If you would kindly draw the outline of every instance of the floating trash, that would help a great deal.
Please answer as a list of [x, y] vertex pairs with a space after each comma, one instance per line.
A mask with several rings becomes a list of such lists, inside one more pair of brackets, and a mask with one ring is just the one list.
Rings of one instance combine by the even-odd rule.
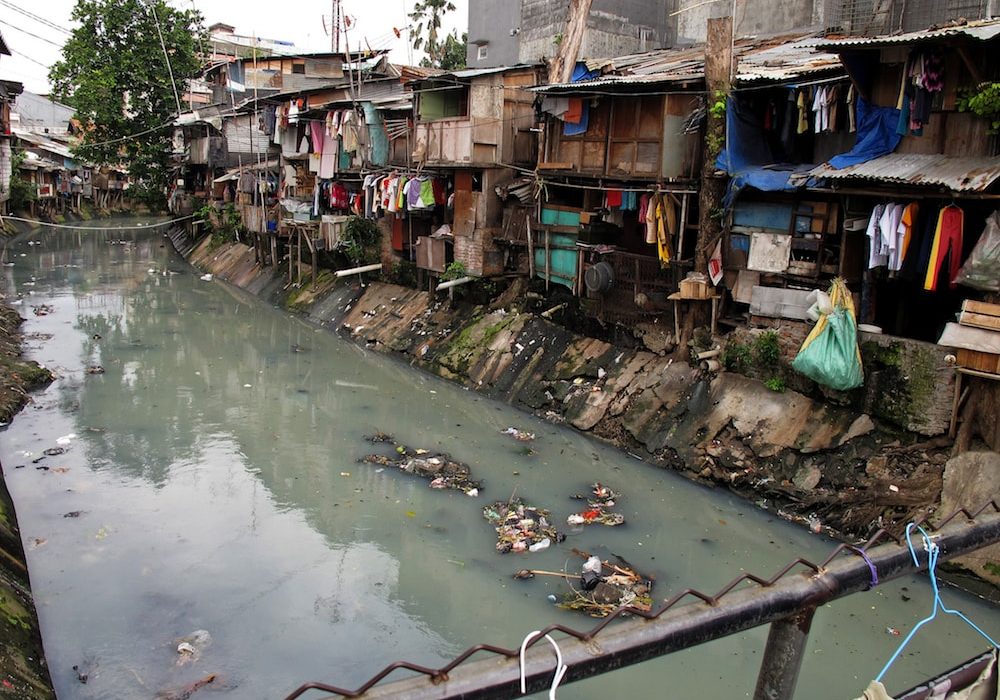
[[[430, 480], [430, 487], [434, 489], [451, 489], [461, 491], [472, 497], [477, 497], [482, 486], [481, 482], [471, 479], [471, 468], [463, 463], [455, 461], [447, 453], [439, 453], [420, 448], [412, 450], [404, 445], [394, 445], [395, 455], [372, 454], [362, 457], [359, 461], [363, 463], [395, 468], [401, 471], [419, 476]], [[369, 443], [393, 443], [392, 437], [383, 432], [365, 438]]]
[[85, 372], [92, 375], [101, 374], [105, 374], [105, 369], [100, 365], [91, 365], [86, 368]]
[[[483, 515], [495, 528], [497, 535], [497, 551], [501, 553], [513, 552], [538, 551], [547, 547], [553, 542], [559, 543], [565, 540], [565, 535], [557, 531], [551, 524], [549, 511], [533, 506], [527, 506], [520, 498], [512, 498], [509, 502], [500, 501], [484, 507]], [[548, 544], [541, 544], [548, 539]]]
[[561, 608], [583, 612], [593, 617], [605, 617], [624, 605], [646, 612], [651, 611], [653, 602], [651, 594], [654, 583], [653, 578], [642, 574], [631, 564], [617, 555], [613, 555], [617, 563], [602, 561], [599, 557], [577, 550], [573, 551], [586, 559], [578, 581], [580, 589], [570, 585], [571, 592], [564, 594], [557, 606]]
[[526, 442], [535, 440], [535, 434], [520, 430], [513, 427], [509, 427], [500, 432], [503, 434], [509, 435], [515, 438], [516, 440]]
[[600, 524], [608, 526], [616, 526], [624, 524], [625, 520], [624, 515], [608, 511], [613, 508], [620, 497], [620, 493], [613, 491], [610, 487], [595, 482], [592, 486], [592, 492], [590, 496], [574, 495], [577, 500], [587, 500], [588, 508], [580, 513], [572, 514], [567, 518], [567, 524], [574, 526], [581, 526], [593, 524]]

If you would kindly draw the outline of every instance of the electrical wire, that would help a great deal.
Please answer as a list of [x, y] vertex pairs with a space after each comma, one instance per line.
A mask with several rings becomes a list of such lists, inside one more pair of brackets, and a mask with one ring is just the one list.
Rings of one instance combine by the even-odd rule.
[[63, 44], [58, 43], [49, 39], [29, 31], [0, 19], [0, 23], [22, 33], [50, 44], [59, 48], [62, 48]]
[[[195, 215], [186, 216], [166, 221], [153, 223], [143, 226], [119, 226], [113, 227], [95, 226], [71, 225], [51, 223], [45, 223], [41, 226], [53, 228], [77, 230], [93, 230], [112, 231], [135, 230], [144, 230], [172, 224], [192, 219]], [[18, 221], [35, 224], [40, 223], [36, 220], [22, 218], [14, 216], [0, 216], [0, 221], [7, 220]]]
[[38, 65], [49, 70], [51, 66], [29, 56], [21, 51], [17, 50], [18, 51], [12, 51], [12, 53], [22, 58]]
[[17, 12], [46, 26], [64, 33], [68, 35], [72, 34], [72, 31], [45, 18], [28, 11], [6, 0], [0, 0], [1, 4]]

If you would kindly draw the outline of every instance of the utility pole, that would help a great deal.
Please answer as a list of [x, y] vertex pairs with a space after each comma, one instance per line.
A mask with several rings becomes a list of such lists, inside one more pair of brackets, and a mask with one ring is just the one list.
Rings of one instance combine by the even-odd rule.
[[699, 194], [699, 224], [695, 254], [695, 271], [705, 273], [710, 248], [714, 246], [722, 232], [721, 210], [726, 179], [716, 175], [716, 160], [725, 143], [726, 131], [726, 110], [712, 109], [719, 101], [724, 105], [729, 98], [733, 69], [733, 17], [723, 17], [708, 20], [705, 60], [705, 74], [707, 107], [701, 183]]

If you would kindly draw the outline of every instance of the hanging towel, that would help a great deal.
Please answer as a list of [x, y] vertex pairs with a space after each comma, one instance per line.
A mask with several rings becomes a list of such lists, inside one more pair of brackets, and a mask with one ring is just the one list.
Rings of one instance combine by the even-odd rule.
[[583, 117], [583, 98], [567, 98], [567, 107], [562, 116], [562, 120], [568, 124], [579, 124]]
[[605, 202], [606, 208], [612, 208], [621, 207], [622, 203], [622, 190], [606, 190]]
[[[580, 99], [581, 107], [581, 116], [577, 122], [571, 122], [565, 119], [564, 114], [564, 123], [563, 134], [567, 136], [579, 135], [587, 132], [589, 120], [589, 100], [584, 100]], [[572, 106], [575, 98], [570, 98], [570, 103]]]
[[648, 244], [655, 244], [657, 241], [655, 222], [655, 214], [657, 207], [657, 203], [660, 197], [657, 193], [648, 197], [644, 219], [646, 226], [646, 235], [645, 242]]
[[323, 153], [324, 135], [324, 125], [317, 121], [313, 121], [309, 122], [312, 144], [312, 153]]

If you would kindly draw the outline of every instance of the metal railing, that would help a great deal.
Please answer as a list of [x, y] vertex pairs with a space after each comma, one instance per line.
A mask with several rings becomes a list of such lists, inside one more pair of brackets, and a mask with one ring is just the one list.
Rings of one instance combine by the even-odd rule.
[[[880, 529], [861, 547], [841, 544], [820, 564], [799, 557], [768, 578], [744, 572], [713, 595], [689, 588], [676, 594], [657, 610], [648, 612], [625, 606], [584, 632], [561, 624], [548, 625], [527, 644], [532, 647], [550, 633], [561, 632], [569, 638], [559, 641], [563, 662], [568, 668], [561, 683], [577, 681], [766, 624], [771, 626], [754, 696], [756, 700], [783, 700], [793, 695], [814, 610], [825, 603], [926, 568], [926, 558], [918, 567], [900, 538]], [[435, 669], [404, 661], [391, 663], [354, 691], [318, 682], [303, 684], [285, 699], [294, 700], [312, 689], [347, 697], [383, 698], [404, 697], [410, 700], [456, 698], [511, 698], [521, 694], [520, 650], [482, 644], [471, 647], [443, 667]], [[963, 507], [933, 527], [925, 520], [918, 523], [931, 532], [942, 562], [1000, 541], [1000, 505], [995, 499], [972, 513]], [[553, 673], [552, 654], [546, 643], [542, 648], [530, 649], [524, 658], [524, 674], [528, 693], [549, 689]], [[417, 672], [414, 677], [380, 685], [389, 675], [401, 669]], [[468, 661], [481, 651], [505, 658]], [[622, 615], [638, 618], [610, 626]]]

